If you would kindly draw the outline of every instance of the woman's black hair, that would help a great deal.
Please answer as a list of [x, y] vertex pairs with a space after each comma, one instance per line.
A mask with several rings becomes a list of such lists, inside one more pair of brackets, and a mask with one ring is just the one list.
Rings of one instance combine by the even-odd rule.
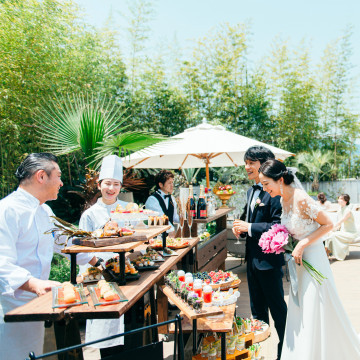
[[321, 204], [325, 204], [325, 203], [327, 200], [326, 196], [323, 192], [319, 192], [321, 193], [318, 193], [317, 198]]
[[291, 170], [287, 169], [285, 165], [281, 162], [277, 160], [273, 159], [272, 160], [268, 160], [260, 166], [259, 172], [268, 177], [276, 181], [280, 179], [281, 177], [283, 178], [286, 185], [290, 185], [294, 180], [294, 176]]
[[342, 197], [343, 199], [346, 203], [346, 205], [349, 205], [350, 203], [350, 196], [347, 194], [342, 194], [338, 197]]
[[249, 148], [247, 150], [244, 155], [244, 161], [248, 160], [255, 161], [260, 161], [260, 164], [262, 164], [266, 161], [271, 159], [275, 159], [275, 156], [272, 151], [267, 148], [263, 146], [256, 145]]
[[56, 156], [50, 153], [30, 153], [25, 159], [16, 170], [15, 174], [20, 184], [25, 181], [29, 179], [39, 170], [44, 170], [47, 175], [50, 176], [53, 169], [55, 168], [53, 162], [58, 163], [58, 160]]

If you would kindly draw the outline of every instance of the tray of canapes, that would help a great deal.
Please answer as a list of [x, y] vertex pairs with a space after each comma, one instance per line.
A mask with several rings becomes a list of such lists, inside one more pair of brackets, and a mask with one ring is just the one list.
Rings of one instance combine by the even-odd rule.
[[78, 245], [92, 247], [98, 247], [109, 246], [127, 243], [131, 242], [144, 241], [148, 240], [144, 234], [137, 234], [134, 230], [127, 228], [123, 227], [119, 227], [116, 221], [108, 221], [102, 229], [98, 229], [92, 232], [88, 233], [88, 235], [83, 237], [78, 237], [74, 239], [72, 243], [75, 245]]
[[240, 292], [239, 291], [235, 291], [233, 290], [235, 289], [231, 288], [227, 291], [220, 291], [219, 287], [218, 291], [214, 291], [212, 295], [212, 304], [215, 306], [225, 306], [230, 305], [237, 302], [237, 300], [240, 296]]
[[102, 271], [100, 268], [96, 267], [90, 267], [86, 269], [86, 271], [81, 274], [82, 280], [83, 278], [83, 283], [86, 283], [98, 281], [103, 279], [102, 275]]
[[167, 225], [169, 224], [169, 220], [168, 216], [164, 215], [160, 216], [149, 216], [148, 219], [148, 225], [151, 226], [160, 226]]
[[164, 278], [166, 286], [163, 289], [164, 294], [168, 296], [174, 304], [190, 318], [194, 318], [218, 315], [223, 315], [223, 311], [216, 306], [212, 306], [211, 302], [212, 301], [208, 302], [205, 294], [200, 293], [193, 289], [189, 288], [185, 282], [181, 282], [178, 278], [175, 272], [171, 272]]
[[113, 220], [126, 221], [133, 221], [148, 220], [149, 216], [158, 216], [159, 214], [158, 212], [140, 207], [135, 203], [128, 203], [125, 208], [118, 204], [115, 210], [111, 212], [111, 217]]
[[113, 304], [121, 302], [128, 301], [127, 299], [120, 289], [116, 283], [112, 282], [108, 282], [104, 280], [100, 280], [97, 284], [93, 285], [88, 285], [87, 287], [93, 302], [93, 306], [106, 305]]
[[88, 303], [88, 302], [84, 293], [84, 289], [82, 284], [78, 284], [74, 286], [74, 285], [69, 282], [65, 282], [59, 286], [52, 288], [52, 293], [53, 299], [52, 308], [70, 307]]
[[146, 250], [140, 250], [140, 253], [144, 256], [148, 257], [154, 262], [161, 262], [165, 261], [163, 257], [155, 250], [148, 246]]
[[[135, 266], [135, 267], [137, 270], [142, 271], [155, 270], [159, 268], [159, 265], [156, 265], [155, 261], [154, 260], [153, 261], [151, 256], [143, 255], [141, 255], [139, 256], [130, 262]], [[155, 258], [155, 257], [156, 256], [152, 257]]]
[[[120, 268], [119, 257], [115, 256], [106, 261], [105, 268], [103, 272], [103, 273], [105, 280], [110, 281], [114, 281], [118, 282], [121, 281], [120, 276]], [[125, 267], [125, 277], [126, 281], [130, 281], [139, 279], [140, 275], [138, 271], [133, 264], [131, 264], [130, 260], [126, 258]]]
[[[182, 238], [175, 238], [167, 237], [166, 242], [166, 247], [170, 249], [180, 249], [185, 248], [189, 246], [189, 241], [186, 240]], [[162, 249], [163, 246], [162, 239], [151, 239], [149, 242], [150, 246], [154, 249]]]
[[216, 272], [215, 271], [207, 272], [200, 272], [193, 274], [194, 279], [201, 279], [205, 284], [209, 285], [214, 289], [225, 289], [231, 287], [235, 282], [239, 282], [238, 279], [237, 275], [233, 274], [232, 272], [228, 272], [220, 270]]

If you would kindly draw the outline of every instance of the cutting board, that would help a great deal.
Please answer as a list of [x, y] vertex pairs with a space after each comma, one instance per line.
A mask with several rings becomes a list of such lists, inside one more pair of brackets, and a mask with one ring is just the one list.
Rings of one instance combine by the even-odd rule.
[[78, 245], [90, 247], [99, 247], [110, 246], [127, 243], [133, 242], [137, 242], [141, 241], [143, 242], [147, 241], [147, 236], [144, 234], [140, 234], [135, 232], [132, 236], [113, 237], [93, 238], [89, 237], [79, 238], [74, 239], [72, 242], [73, 245]]

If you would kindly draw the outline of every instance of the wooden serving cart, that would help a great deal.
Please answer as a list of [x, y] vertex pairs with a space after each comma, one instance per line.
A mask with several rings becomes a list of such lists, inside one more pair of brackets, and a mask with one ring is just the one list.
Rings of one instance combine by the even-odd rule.
[[[89, 292], [85, 286], [85, 293], [88, 303], [67, 308], [52, 308], [52, 293], [50, 292], [27, 303], [5, 314], [4, 321], [9, 322], [38, 321], [49, 321], [54, 322], [57, 349], [63, 348], [81, 343], [78, 320], [85, 319], [113, 319], [125, 315], [125, 327], [126, 331], [143, 326], [146, 309], [144, 303], [144, 297], [149, 294], [150, 301], [151, 323], [161, 322], [167, 315], [167, 306], [162, 308], [161, 303], [165, 298], [161, 296], [162, 292], [157, 296], [158, 306], [156, 306], [154, 286], [162, 284], [165, 275], [188, 255], [192, 255], [193, 248], [197, 246], [200, 238], [190, 238], [188, 247], [176, 250], [177, 256], [166, 257], [164, 262], [159, 263], [159, 269], [143, 272], [138, 280], [134, 281], [129, 284], [119, 286], [128, 301], [104, 306], [94, 306]], [[140, 242], [133, 247], [132, 243], [107, 247], [106, 251], [119, 252], [124, 258], [124, 263], [126, 257], [135, 257], [140, 254], [140, 250], [145, 250], [148, 246]], [[138, 336], [128, 336], [129, 340], [124, 349], [139, 346], [143, 341]], [[76, 266], [76, 254], [81, 252], [81, 246], [71, 247], [64, 252], [73, 255], [72, 267]], [[81, 349], [68, 354], [67, 359], [76, 360], [83, 359]], [[150, 228], [142, 231], [147, 234], [148, 238], [154, 237], [158, 230]], [[93, 252], [104, 251], [103, 248], [89, 248], [83, 252]], [[157, 339], [157, 330], [152, 333], [153, 339]], [[125, 253], [128, 249], [135, 251], [130, 254]], [[72, 280], [76, 279], [76, 274], [72, 273]], [[165, 226], [162, 230], [164, 231], [169, 227]]]

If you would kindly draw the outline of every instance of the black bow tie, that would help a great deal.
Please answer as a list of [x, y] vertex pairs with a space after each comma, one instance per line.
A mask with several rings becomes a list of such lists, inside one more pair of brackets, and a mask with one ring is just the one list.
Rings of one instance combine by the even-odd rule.
[[256, 190], [260, 190], [261, 192], [262, 188], [260, 185], [254, 184], [256, 185], [252, 185], [253, 190], [255, 193]]
[[167, 194], [169, 195], [164, 195], [164, 199], [169, 198], [171, 198], [171, 194]]

